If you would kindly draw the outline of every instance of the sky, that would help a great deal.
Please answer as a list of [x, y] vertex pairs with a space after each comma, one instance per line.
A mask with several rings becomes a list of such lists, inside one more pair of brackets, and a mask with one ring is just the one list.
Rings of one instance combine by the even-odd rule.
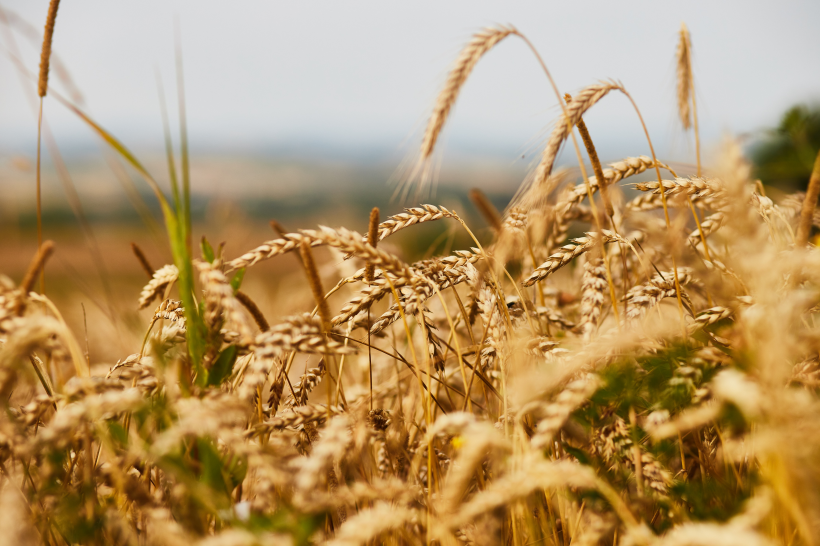
[[[513, 24], [529, 38], [541, 54], [562, 92], [574, 92], [605, 77], [620, 80], [636, 99], [662, 157], [692, 159], [691, 136], [684, 135], [676, 118], [674, 53], [680, 24], [685, 21], [693, 35], [695, 81], [704, 147], [714, 146], [727, 134], [745, 134], [773, 125], [790, 104], [820, 100], [820, 32], [820, 2], [743, 0], [668, 2], [616, 1], [377, 1], [311, 2], [184, 0], [63, 0], [57, 20], [53, 49], [81, 92], [85, 110], [137, 153], [157, 151], [163, 143], [156, 74], [160, 75], [176, 119], [175, 20], [178, 24], [183, 59], [189, 133], [193, 153], [277, 153], [320, 157], [347, 156], [389, 161], [418, 145], [429, 111], [455, 57], [474, 31], [491, 24]], [[444, 160], [463, 154], [495, 156], [511, 161], [532, 161], [559, 111], [556, 99], [532, 53], [516, 38], [509, 38], [485, 56], [470, 77], [444, 130]], [[6, 32], [0, 38], [0, 156], [34, 153], [35, 119], [28, 103], [36, 88], [19, 80]], [[648, 152], [635, 115], [623, 97], [609, 96], [585, 116], [603, 160]], [[96, 144], [89, 130], [57, 102], [46, 100], [45, 114], [64, 150], [81, 150]], [[39, 31], [45, 19], [49, 0], [4, 0], [0, 5]], [[40, 42], [16, 22], [13, 31], [24, 65], [37, 72]], [[66, 93], [66, 85], [52, 74], [54, 88]]]

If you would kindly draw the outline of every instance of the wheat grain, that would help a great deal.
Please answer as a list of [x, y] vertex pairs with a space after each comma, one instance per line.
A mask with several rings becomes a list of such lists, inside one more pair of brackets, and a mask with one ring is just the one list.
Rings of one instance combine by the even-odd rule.
[[331, 323], [331, 316], [329, 308], [315, 262], [313, 258], [310, 246], [306, 241], [302, 241], [300, 245], [300, 253], [309, 285], [315, 301], [324, 329], [329, 328]]
[[515, 232], [524, 232], [527, 228], [528, 215], [527, 211], [519, 207], [512, 207], [508, 212], [501, 229]]
[[175, 322], [180, 321], [185, 321], [184, 309], [182, 306], [182, 302], [177, 300], [167, 299], [160, 304], [155, 311], [152, 320], [157, 321], [162, 319], [166, 320], [170, 320]]
[[[719, 180], [696, 177], [690, 178], [676, 178], [673, 180], [663, 180], [662, 183], [667, 198], [679, 195], [685, 195], [690, 197], [692, 201], [709, 199], [716, 200], [722, 197], [723, 189]], [[656, 181], [637, 183], [635, 187], [638, 191], [650, 192], [660, 196], [660, 189], [661, 185]]]
[[599, 320], [602, 306], [605, 300], [605, 293], [608, 287], [603, 261], [599, 259], [595, 261], [585, 263], [582, 288], [581, 317], [579, 321], [579, 325], [584, 341], [588, 341], [596, 330]]
[[252, 266], [262, 261], [291, 251], [298, 248], [302, 241], [306, 241], [312, 246], [324, 245], [324, 241], [311, 232], [307, 233], [289, 233], [282, 236], [281, 238], [268, 241], [237, 258], [226, 263], [225, 271], [231, 271]]
[[288, 317], [281, 323], [273, 326], [267, 331], [257, 335], [253, 344], [257, 355], [261, 358], [274, 358], [291, 351], [306, 353], [335, 354], [353, 354], [356, 350], [332, 339], [327, 339], [323, 333], [323, 325], [321, 319], [307, 314]]

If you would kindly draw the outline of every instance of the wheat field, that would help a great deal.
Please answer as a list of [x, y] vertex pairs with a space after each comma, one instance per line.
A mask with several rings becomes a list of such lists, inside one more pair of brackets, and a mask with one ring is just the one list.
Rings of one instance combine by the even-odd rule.
[[[51, 0], [38, 87], [40, 100], [58, 100], [77, 114], [145, 180], [161, 205], [173, 263], [153, 265], [136, 244], [134, 266], [144, 269], [146, 285], [131, 297], [135, 309], [156, 309], [143, 326], [144, 339], [115, 363], [91, 361], [83, 333], [69, 327], [47, 293], [49, 257], [60, 250], [44, 235], [23, 279], [0, 276], [0, 540], [7, 544], [218, 545], [378, 544], [575, 545], [813, 545], [820, 534], [820, 333], [820, 253], [810, 240], [820, 182], [820, 154], [806, 193], [769, 199], [736, 142], [727, 140], [715, 163], [702, 166], [689, 33], [684, 25], [669, 51], [677, 60], [677, 106], [683, 132], [696, 140], [696, 172], [680, 175], [652, 152], [602, 166], [583, 115], [610, 94], [625, 94], [640, 119], [639, 109], [622, 83], [602, 80], [568, 97], [553, 87], [562, 112], [544, 146], [539, 163], [506, 209], [499, 212], [479, 190], [470, 194], [493, 236], [483, 244], [458, 211], [431, 203], [384, 218], [373, 209], [367, 234], [324, 226], [292, 232], [274, 224], [279, 234], [236, 256], [191, 237], [190, 184], [184, 133], [180, 177], [172, 176], [169, 195], [122, 143], [66, 99], [48, 94], [49, 56], [59, 1]], [[511, 25], [480, 30], [460, 53], [434, 106], [405, 193], [410, 194], [431, 179], [431, 162], [439, 135], [465, 81], [484, 54], [505, 40], [528, 40]], [[303, 291], [316, 304], [273, 324], [242, 285], [246, 271], [288, 253], [297, 255], [304, 273]], [[475, 245], [410, 264], [384, 240], [427, 222], [450, 223]], [[580, 178], [553, 166], [562, 147], [577, 155]], [[656, 179], [632, 184], [630, 176], [651, 173]]]

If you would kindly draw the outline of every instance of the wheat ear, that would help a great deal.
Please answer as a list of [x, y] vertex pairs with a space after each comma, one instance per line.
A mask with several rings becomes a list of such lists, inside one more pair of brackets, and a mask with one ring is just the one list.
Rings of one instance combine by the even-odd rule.
[[[369, 219], [368, 233], [367, 240], [368, 244], [375, 248], [380, 237], [379, 236], [379, 220], [380, 212], [378, 207], [374, 207], [371, 211]], [[375, 265], [371, 263], [368, 263], [365, 269], [365, 280], [368, 282], [372, 282], [374, 278]]]
[[312, 317], [309, 313], [285, 318], [283, 323], [272, 326], [268, 331], [258, 334], [254, 342], [254, 347], [257, 357], [271, 359], [279, 357], [283, 354], [292, 351], [313, 354], [351, 354], [356, 350], [330, 338], [325, 337], [322, 323], [320, 317]]
[[[577, 257], [585, 253], [594, 247], [598, 241], [599, 234], [591, 232], [582, 237], [574, 239], [568, 244], [563, 246], [550, 256], [547, 261], [537, 267], [529, 277], [522, 282], [523, 286], [530, 286], [536, 282], [545, 278]], [[611, 231], [603, 229], [601, 237], [602, 243], [608, 243], [616, 241], [628, 244], [623, 238]]]
[[269, 328], [269, 324], [259, 308], [253, 300], [245, 293], [237, 289], [234, 296], [246, 309], [254, 319], [261, 331], [267, 331]]
[[570, 135], [570, 128], [576, 126], [584, 113], [608, 93], [613, 90], [622, 90], [622, 86], [613, 82], [604, 82], [587, 87], [580, 91], [566, 107], [565, 113], [555, 127], [543, 151], [541, 160], [536, 169], [534, 184], [538, 185], [545, 184], [552, 170], [561, 145]]
[[[425, 204], [418, 207], [406, 208], [404, 212], [389, 217], [378, 226], [378, 240], [380, 241], [402, 229], [420, 223], [446, 218], [458, 219], [457, 214], [443, 207]], [[376, 245], [371, 243], [372, 247]]]
[[309, 285], [317, 305], [319, 313], [325, 328], [329, 328], [331, 321], [331, 317], [328, 304], [324, 296], [324, 292], [315, 262], [312, 255], [309, 244], [304, 240], [299, 248]]
[[677, 99], [678, 114], [684, 130], [688, 130], [691, 126], [690, 92], [692, 87], [692, 77], [690, 57], [690, 46], [688, 29], [683, 22], [679, 34], [679, 39], [676, 54]]
[[48, 82], [51, 52], [55, 23], [60, 0], [51, 0], [48, 11], [41, 53], [40, 71], [38, 85], [38, 95], [42, 98], [46, 96], [48, 87]]
[[497, 28], [487, 28], [475, 34], [470, 42], [461, 52], [449, 74], [444, 87], [437, 97], [432, 113], [425, 130], [421, 148], [421, 157], [423, 161], [428, 159], [432, 153], [441, 131], [464, 83], [481, 57], [506, 37], [517, 32], [513, 27], [501, 26]]
[[582, 285], [581, 317], [579, 323], [585, 343], [590, 340], [598, 324], [601, 313], [601, 309], [605, 299], [604, 294], [608, 286], [605, 268], [601, 259], [585, 263]]
[[150, 280], [142, 290], [139, 299], [139, 309], [144, 309], [154, 300], [163, 296], [167, 287], [177, 280], [179, 273], [176, 265], [166, 265], [153, 273]]
[[[40, 245], [36, 254], [29, 266], [20, 285], [21, 292], [24, 296], [29, 293], [33, 287], [37, 274], [42, 271], [46, 262], [53, 252], [54, 248], [54, 242], [49, 240], [44, 242]], [[18, 300], [15, 312], [18, 314], [22, 310], [23, 298]]]
[[484, 219], [497, 233], [500, 233], [503, 227], [501, 216], [496, 208], [482, 191], [477, 188], [473, 188], [469, 193], [469, 197]]
[[147, 258], [140, 247], [136, 243], [132, 242], [131, 245], [132, 251], [136, 257], [143, 269], [146, 273], [148, 275], [149, 279], [153, 277], [154, 270]]

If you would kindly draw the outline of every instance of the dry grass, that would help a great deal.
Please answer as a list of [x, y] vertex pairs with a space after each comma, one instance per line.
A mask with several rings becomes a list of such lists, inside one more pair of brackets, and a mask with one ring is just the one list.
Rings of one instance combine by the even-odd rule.
[[[193, 258], [182, 204], [165, 202], [174, 264], [154, 271], [138, 246], [133, 249], [150, 279], [141, 294], [132, 294], [134, 308], [161, 301], [153, 314], [143, 316], [144, 343], [113, 365], [90, 358], [49, 297], [30, 291], [54, 246], [44, 243], [20, 284], [0, 276], [0, 392], [5, 410], [0, 418], [0, 536], [16, 544], [208, 545], [395, 544], [814, 545], [820, 532], [820, 329], [820, 253], [806, 241], [819, 183], [813, 176], [808, 199], [794, 194], [776, 203], [760, 194], [736, 143], [729, 142], [706, 176], [660, 178], [661, 161], [642, 156], [618, 162], [579, 183], [550, 174], [559, 148], [592, 105], [620, 85], [593, 84], [576, 95], [549, 138], [536, 174], [537, 187], [501, 216], [481, 193], [475, 199], [495, 234], [490, 243], [408, 264], [385, 239], [419, 224], [446, 218], [473, 237], [464, 219], [451, 209], [427, 204], [380, 220], [374, 208], [366, 237], [340, 227], [286, 232], [229, 261], [202, 239], [201, 258]], [[298, 249], [306, 278], [297, 297], [305, 312], [269, 323], [254, 302], [255, 264]], [[480, 33], [463, 52], [434, 111], [424, 141], [427, 158], [466, 77], [483, 54], [515, 29], [505, 27]], [[658, 181], [636, 184], [643, 195], [625, 204], [619, 184], [624, 178], [658, 168]], [[611, 231], [601, 229], [593, 194], [609, 186]], [[571, 222], [588, 234], [566, 241]], [[322, 245], [335, 252], [329, 261], [313, 251]]]

